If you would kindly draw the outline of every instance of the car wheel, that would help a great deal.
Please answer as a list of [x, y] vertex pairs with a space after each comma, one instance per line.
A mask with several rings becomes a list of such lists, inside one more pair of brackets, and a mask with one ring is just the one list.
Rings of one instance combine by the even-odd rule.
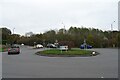
[[10, 53], [7, 54], [10, 55]]

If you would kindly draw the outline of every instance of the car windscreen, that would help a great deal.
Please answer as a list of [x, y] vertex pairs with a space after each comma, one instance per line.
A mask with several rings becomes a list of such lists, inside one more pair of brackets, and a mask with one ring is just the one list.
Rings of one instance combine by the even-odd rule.
[[19, 46], [13, 46], [10, 48], [19, 48]]

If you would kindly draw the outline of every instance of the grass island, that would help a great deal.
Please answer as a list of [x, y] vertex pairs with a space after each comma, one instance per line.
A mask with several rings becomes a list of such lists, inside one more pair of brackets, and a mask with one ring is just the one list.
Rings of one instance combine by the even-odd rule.
[[[93, 51], [88, 50], [76, 49], [72, 49], [67, 51], [63, 51], [58, 49], [50, 49], [48, 50], [40, 51], [35, 54], [42, 56], [56, 57], [83, 57], [94, 56], [98, 55], [98, 53]], [[93, 52], [94, 52], [94, 53], [93, 54]]]

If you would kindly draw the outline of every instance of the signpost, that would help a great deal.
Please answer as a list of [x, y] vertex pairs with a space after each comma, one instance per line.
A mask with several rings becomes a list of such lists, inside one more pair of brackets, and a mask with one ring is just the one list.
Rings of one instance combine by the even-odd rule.
[[69, 46], [60, 46], [61, 53], [63, 52], [61, 51], [66, 51], [67, 53], [68, 47]]
[[84, 44], [83, 42], [84, 48], [85, 50], [87, 46], [86, 42], [86, 39], [84, 39]]

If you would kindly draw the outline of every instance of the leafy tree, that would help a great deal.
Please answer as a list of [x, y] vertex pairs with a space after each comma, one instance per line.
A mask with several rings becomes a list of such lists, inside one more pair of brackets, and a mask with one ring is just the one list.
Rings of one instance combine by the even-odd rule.
[[94, 47], [112, 47], [114, 43], [115, 47], [119, 46], [120, 42], [119, 44], [119, 40], [120, 32], [118, 31], [104, 31], [97, 29], [94, 28], [76, 27], [71, 26], [68, 30], [63, 29], [59, 29], [57, 32], [57, 34], [55, 30], [50, 30], [46, 32], [45, 31], [42, 35], [41, 33], [39, 34], [34, 34], [28, 37], [24, 36], [20, 36], [19, 34], [11, 34], [11, 31], [9, 29], [5, 28], [1, 28], [0, 30], [2, 30], [2, 42], [4, 42], [4, 44], [9, 43], [16, 43], [21, 44], [23, 43], [27, 45], [32, 45], [32, 46], [36, 44], [41, 44], [45, 45], [49, 43], [55, 43], [56, 40], [61, 43], [65, 43], [69, 45], [70, 43], [70, 45], [74, 44], [75, 45], [70, 47], [80, 47], [80, 45], [84, 43], [84, 39], [86, 39], [87, 44], [92, 45]]
[[6, 44], [8, 41], [9, 37], [11, 34], [11, 30], [7, 28], [0, 28], [0, 31], [2, 31], [1, 35], [2, 33], [1, 37], [2, 35], [2, 44]]

